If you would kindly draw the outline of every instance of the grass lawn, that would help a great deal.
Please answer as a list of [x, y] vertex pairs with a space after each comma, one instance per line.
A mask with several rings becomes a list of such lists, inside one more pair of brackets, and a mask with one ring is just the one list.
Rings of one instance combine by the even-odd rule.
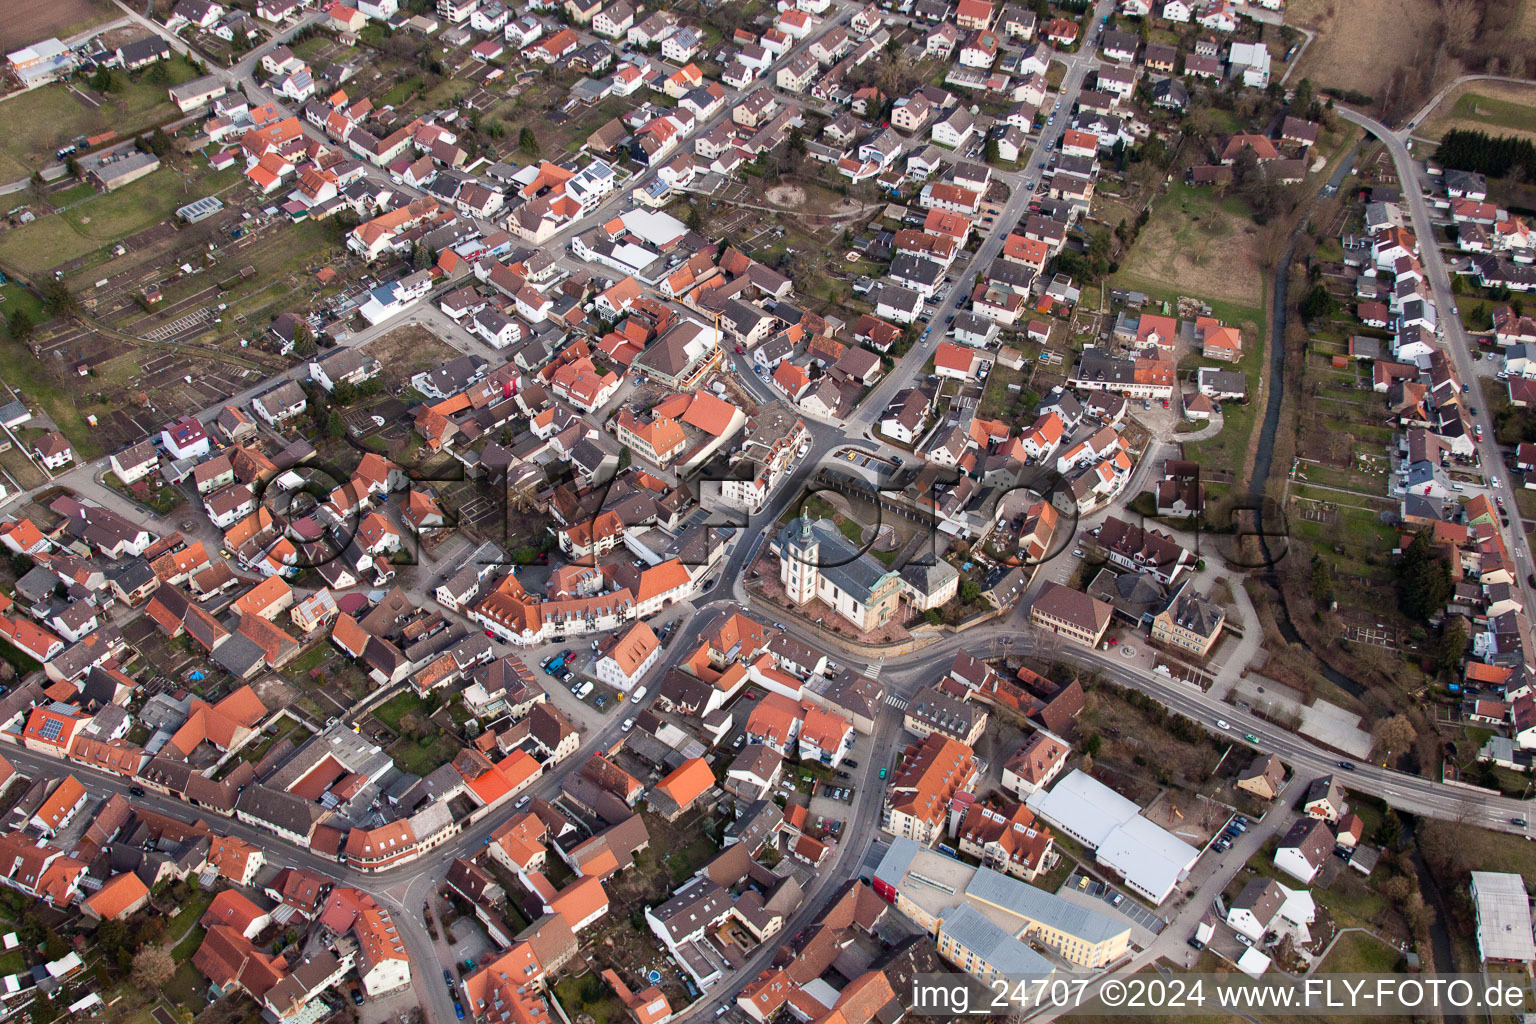
[[1208, 300], [1221, 300], [1249, 307], [1261, 305], [1263, 278], [1255, 258], [1255, 243], [1248, 233], [1254, 229], [1246, 206], [1235, 196], [1218, 197], [1216, 190], [1174, 182], [1152, 208], [1152, 216], [1111, 281], [1114, 286], [1131, 288], [1153, 294], [1183, 294]]
[[23, 678], [33, 671], [41, 668], [41, 664], [8, 643], [0, 640], [0, 659], [12, 665], [16, 670], [17, 678]]
[[0, 259], [22, 271], [37, 274], [80, 257], [167, 219], [181, 205], [234, 184], [241, 176], [235, 168], [190, 177], [171, 167], [162, 166], [159, 170], [113, 192], [78, 203], [65, 213], [51, 215], [0, 235]]
[[[10, 130], [0, 136], [0, 178], [11, 180], [28, 176], [32, 171], [54, 161], [58, 149], [75, 138], [115, 129], [123, 138], [177, 115], [166, 89], [196, 77], [192, 67], [179, 57], [162, 64], [168, 73], [165, 82], [151, 83], [147, 69], [134, 81], [120, 71], [113, 74], [114, 88], [100, 105], [93, 108], [61, 83], [50, 84], [6, 100], [6, 122]], [[85, 93], [95, 99], [101, 96], [85, 88]]]
[[206, 977], [189, 963], [181, 963], [170, 980], [161, 987], [162, 995], [196, 1014], [209, 1004], [206, 995], [209, 986]]
[[837, 523], [840, 532], [855, 546], [862, 546], [863, 525], [847, 517], [840, 517]]
[[1339, 937], [1317, 970], [1327, 973], [1359, 973], [1382, 974], [1394, 973], [1402, 955], [1394, 948], [1370, 934], [1359, 932], [1350, 932]]
[[627, 1010], [595, 971], [579, 977], [568, 976], [559, 980], [554, 987], [555, 995], [568, 1014], [584, 1013], [590, 1016], [595, 1024], [613, 1024], [626, 1020]]
[[14, 282], [8, 281], [0, 287], [0, 315], [8, 317], [18, 309], [25, 310], [30, 316], [34, 324], [44, 320], [41, 301], [20, 285]]
[[412, 690], [407, 689], [377, 706], [372, 712], [373, 716], [386, 725], [393, 731], [398, 732], [402, 720], [406, 715], [415, 712], [420, 714], [426, 706], [426, 702]]
[[1504, 128], [1525, 132], [1536, 132], [1536, 110], [1530, 106], [1469, 91], [1458, 99], [1453, 109], [1453, 115], [1456, 120], [1474, 122], [1497, 128]]
[[180, 964], [190, 960], [200, 946], [205, 936], [205, 930], [202, 926], [194, 924], [181, 941], [172, 949], [173, 958]]
[[339, 653], [336, 648], [328, 643], [321, 642], [316, 644], [297, 659], [285, 668], [285, 673], [295, 679], [307, 677], [309, 672], [314, 669], [323, 667], [326, 663], [334, 659]]
[[87, 182], [82, 181], [62, 189], [49, 193], [48, 198], [49, 203], [56, 207], [62, 208], [92, 197], [97, 194], [96, 188]]
[[410, 739], [401, 739], [389, 748], [389, 752], [399, 770], [425, 777], [442, 765], [451, 761], [458, 753], [460, 746], [451, 736], [440, 733], [424, 744]]
[[718, 852], [718, 848], [709, 837], [700, 835], [680, 849], [673, 850], [665, 855], [667, 868], [675, 883], [680, 883], [693, 874], [697, 869]]
[[[0, 380], [23, 394], [29, 404], [39, 406], [47, 413], [72, 442], [78, 457], [87, 461], [99, 457], [103, 451], [98, 436], [86, 423], [75, 393], [54, 378], [26, 347], [6, 337], [0, 337]], [[0, 235], [0, 245], [5, 241]]]

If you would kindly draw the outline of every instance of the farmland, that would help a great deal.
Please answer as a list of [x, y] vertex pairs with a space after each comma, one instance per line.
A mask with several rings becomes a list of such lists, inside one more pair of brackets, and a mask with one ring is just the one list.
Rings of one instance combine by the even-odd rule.
[[0, 235], [0, 263], [27, 274], [38, 274], [86, 255], [122, 238], [168, 219], [177, 207], [203, 195], [214, 194], [240, 180], [236, 170], [208, 173], [205, 169], [184, 173], [171, 166], [162, 166], [158, 171], [109, 193], [72, 205], [67, 212], [44, 217]]
[[105, 0], [50, 0], [46, 3], [20, 3], [7, 5], [4, 19], [0, 21], [0, 51], [9, 52], [51, 36], [66, 38], [92, 26], [120, 16], [122, 12]]

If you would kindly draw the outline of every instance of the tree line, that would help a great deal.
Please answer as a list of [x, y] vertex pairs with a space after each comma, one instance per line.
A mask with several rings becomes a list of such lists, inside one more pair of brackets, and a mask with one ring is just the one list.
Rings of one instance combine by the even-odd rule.
[[1434, 156], [1443, 167], [1479, 173], [1496, 178], [1515, 177], [1525, 180], [1536, 180], [1536, 146], [1528, 139], [1506, 136], [1495, 138], [1482, 130], [1454, 129], [1442, 138]]

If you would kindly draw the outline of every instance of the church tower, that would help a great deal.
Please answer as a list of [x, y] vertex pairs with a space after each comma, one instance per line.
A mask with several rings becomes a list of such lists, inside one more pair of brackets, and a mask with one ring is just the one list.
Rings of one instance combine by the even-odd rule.
[[816, 597], [819, 574], [819, 544], [812, 531], [809, 519], [801, 516], [786, 527], [784, 540], [781, 546], [780, 581], [789, 600], [797, 605], [804, 605]]

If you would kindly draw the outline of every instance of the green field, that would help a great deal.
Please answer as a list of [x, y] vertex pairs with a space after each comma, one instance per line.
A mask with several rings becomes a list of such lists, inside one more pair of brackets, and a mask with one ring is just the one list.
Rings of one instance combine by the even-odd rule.
[[[196, 71], [180, 57], [163, 63], [166, 73], [164, 82], [149, 82], [150, 70], [137, 73], [134, 81], [120, 71], [113, 74], [114, 86], [99, 106], [93, 108], [62, 83], [50, 84], [6, 100], [3, 108], [7, 131], [0, 134], [0, 180], [17, 180], [54, 161], [57, 149], [79, 136], [93, 135], [113, 129], [123, 138], [180, 114], [169, 98], [167, 88], [196, 78]], [[103, 98], [83, 84], [78, 88], [93, 100]]]
[[43, 318], [42, 303], [33, 294], [14, 282], [8, 282], [0, 286], [0, 316], [8, 317], [18, 310], [25, 310], [31, 317], [34, 324], [41, 322]]
[[1528, 105], [1487, 96], [1468, 91], [1458, 99], [1453, 109], [1453, 117], [1458, 121], [1474, 122], [1493, 127], [1536, 133], [1536, 109]]
[[158, 170], [111, 193], [103, 193], [73, 206], [67, 212], [44, 217], [0, 235], [0, 262], [26, 274], [38, 274], [87, 254], [168, 219], [179, 206], [232, 185], [241, 178], [237, 168], [190, 177], [167, 165]]

